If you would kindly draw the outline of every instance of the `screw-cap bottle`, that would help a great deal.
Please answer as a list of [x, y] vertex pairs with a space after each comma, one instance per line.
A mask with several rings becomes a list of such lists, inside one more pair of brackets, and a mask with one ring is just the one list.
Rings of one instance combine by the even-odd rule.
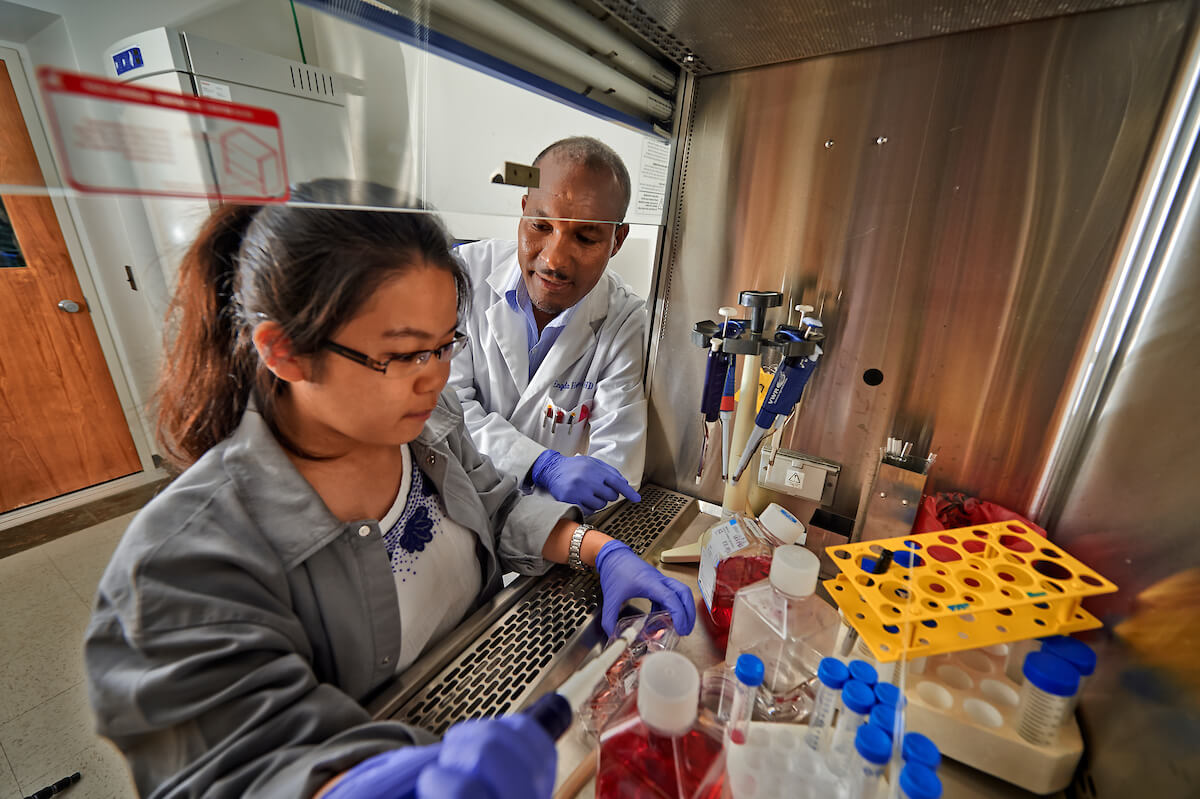
[[770, 584], [780, 592], [792, 597], [802, 597], [812, 595], [816, 588], [819, 576], [820, 562], [817, 556], [803, 547], [793, 544], [777, 547], [773, 553], [769, 575]]
[[654, 731], [667, 736], [676, 737], [687, 732], [695, 723], [698, 713], [699, 691], [700, 683], [698, 670], [687, 658], [677, 652], [659, 651], [645, 656], [640, 667], [637, 701], [638, 712], [643, 722]]

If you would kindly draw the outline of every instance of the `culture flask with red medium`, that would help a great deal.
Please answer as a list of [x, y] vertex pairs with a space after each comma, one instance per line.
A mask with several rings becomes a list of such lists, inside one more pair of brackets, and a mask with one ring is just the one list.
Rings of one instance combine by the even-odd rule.
[[641, 665], [636, 698], [629, 700], [615, 719], [600, 735], [600, 760], [596, 783], [596, 796], [602, 799], [633, 799], [637, 797], [657, 797], [661, 799], [691, 799], [721, 752], [723, 735], [717, 724], [698, 718], [699, 675], [694, 665], [679, 653], [664, 651], [647, 655]]
[[804, 526], [780, 508], [794, 524], [779, 524], [770, 529], [751, 518], [738, 514], [709, 529], [701, 536], [701, 559], [698, 576], [698, 583], [705, 607], [700, 616], [719, 651], [724, 652], [726, 648], [735, 596], [741, 588], [766, 579], [770, 571], [772, 555], [776, 547], [793, 543], [804, 534]]

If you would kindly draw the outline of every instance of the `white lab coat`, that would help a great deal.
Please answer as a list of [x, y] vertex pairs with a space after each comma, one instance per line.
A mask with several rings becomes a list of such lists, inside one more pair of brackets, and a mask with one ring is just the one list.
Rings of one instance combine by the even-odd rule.
[[[452, 361], [451, 380], [463, 407], [467, 426], [476, 444], [500, 469], [524, 481], [537, 457], [548, 448], [569, 455], [585, 453], [616, 467], [635, 488], [640, 484], [644, 468], [647, 409], [643, 381], [647, 318], [646, 304], [617, 275], [607, 270], [593, 290], [578, 303], [573, 315], [530, 380], [527, 323], [523, 313], [513, 310], [503, 295], [519, 266], [515, 241], [486, 240], [460, 246], [454, 250], [469, 273], [472, 287], [471, 307], [465, 330], [470, 336], [469, 347]], [[562, 409], [566, 420], [573, 411], [577, 422], [553, 425], [545, 418], [548, 402]], [[577, 420], [585, 404], [590, 416], [583, 423]]]

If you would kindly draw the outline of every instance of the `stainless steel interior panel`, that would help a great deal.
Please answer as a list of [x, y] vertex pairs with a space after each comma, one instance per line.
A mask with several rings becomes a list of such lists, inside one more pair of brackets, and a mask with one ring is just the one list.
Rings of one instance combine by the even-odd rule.
[[[658, 484], [692, 489], [699, 444], [698, 396], [705, 356], [688, 340], [692, 323], [735, 301], [739, 289], [774, 290], [817, 307], [827, 327], [828, 346], [795, 421], [785, 429], [782, 446], [843, 464], [832, 511], [854, 516], [863, 479], [887, 436], [912, 437], [926, 428], [939, 455], [926, 488], [966, 490], [1019, 510], [1027, 507], [1047, 445], [1047, 433], [1066, 379], [1111, 267], [1113, 253], [1178, 59], [1191, 6], [1182, 2], [1144, 5], [896, 45], [698, 79], [676, 230], [654, 329], [659, 336], [652, 363], [648, 477]], [[719, 473], [710, 468], [699, 497], [719, 502]], [[882, 370], [884, 382], [872, 388], [862, 379], [866, 369]]]
[[[599, 580], [595, 572], [577, 572], [558, 566], [546, 575], [511, 587], [486, 608], [472, 617], [440, 646], [412, 666], [368, 708], [374, 717], [400, 719], [441, 735], [449, 726], [466, 719], [493, 716], [520, 709], [543, 692], [554, 689], [577, 665], [601, 637], [596, 619], [601, 596]], [[699, 511], [693, 498], [656, 486], [644, 486], [640, 504], [624, 504], [600, 526], [608, 535], [625, 542], [644, 558], [667, 531], [685, 528]]]
[[940, 0], [934, 3], [921, 0], [875, 0], [871, 2], [846, 2], [842, 0], [702, 0], [684, 3], [676, 0], [594, 0], [682, 66], [700, 75], [741, 69], [991, 27], [1142, 3], [1148, 0]]
[[1097, 796], [1195, 797], [1200, 781], [1200, 552], [1196, 487], [1200, 481], [1200, 422], [1196, 403], [1200, 392], [1200, 354], [1197, 310], [1200, 306], [1200, 153], [1195, 148], [1200, 132], [1200, 43], [1192, 46], [1180, 138], [1165, 160], [1181, 159], [1182, 179], [1177, 186], [1166, 180], [1158, 193], [1168, 206], [1142, 298], [1086, 443], [1055, 530], [1058, 542], [1119, 585], [1119, 593], [1089, 601], [1088, 608], [1105, 620], [1107, 636], [1094, 639], [1101, 660], [1082, 700], [1082, 719], [1093, 753], [1088, 771]]

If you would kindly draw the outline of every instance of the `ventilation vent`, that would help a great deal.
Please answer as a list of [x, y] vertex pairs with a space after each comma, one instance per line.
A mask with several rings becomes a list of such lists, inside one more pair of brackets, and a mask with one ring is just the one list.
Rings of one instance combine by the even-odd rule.
[[289, 65], [291, 85], [296, 91], [315, 96], [334, 99], [337, 95], [334, 77], [328, 73], [300, 65]]
[[[592, 572], [574, 572], [558, 566], [423, 687], [392, 717], [439, 734], [461, 720], [499, 715], [521, 708], [561, 657], [567, 655], [573, 643], [579, 639], [598, 608], [601, 595], [598, 577]], [[628, 544], [639, 555], [647, 551], [666, 530], [683, 515], [692, 498], [657, 486], [645, 486], [641, 492], [642, 502], [626, 506], [602, 525], [605, 533]]]

